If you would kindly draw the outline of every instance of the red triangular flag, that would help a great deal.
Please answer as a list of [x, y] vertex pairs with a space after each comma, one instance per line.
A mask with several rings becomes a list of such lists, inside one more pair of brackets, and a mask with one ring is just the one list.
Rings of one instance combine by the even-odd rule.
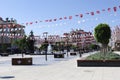
[[49, 22], [52, 22], [52, 19], [50, 19]]
[[64, 17], [64, 19], [67, 19], [67, 17]]
[[59, 20], [62, 20], [62, 18], [59, 18]]
[[112, 8], [108, 8], [109, 13], [111, 9]]
[[113, 7], [115, 13], [117, 11], [117, 7]]
[[48, 22], [48, 20], [45, 20], [45, 22]]
[[33, 22], [30, 22], [30, 24], [33, 24]]
[[91, 15], [94, 15], [94, 12], [91, 12]]
[[54, 19], [55, 22], [57, 19]]
[[72, 19], [72, 16], [69, 16], [69, 19]]
[[96, 11], [97, 14], [100, 14], [100, 11]]
[[83, 16], [83, 14], [80, 14], [81, 19]]

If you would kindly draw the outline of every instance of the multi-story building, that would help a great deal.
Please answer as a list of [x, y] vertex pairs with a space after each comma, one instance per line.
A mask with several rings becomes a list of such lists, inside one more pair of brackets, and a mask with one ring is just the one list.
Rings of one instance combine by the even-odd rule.
[[114, 30], [112, 31], [111, 36], [110, 42], [109, 45], [110, 45], [112, 49], [116, 50], [120, 50], [120, 26], [116, 26]]
[[10, 21], [7, 17], [6, 20], [3, 20], [0, 16], [0, 46], [2, 44], [6, 44], [10, 45], [13, 41], [14, 40], [18, 38], [20, 38], [24, 36], [25, 34], [24, 30], [25, 26], [18, 24], [16, 20], [14, 19], [13, 21], [12, 17]]
[[82, 48], [89, 46], [91, 44], [96, 44], [96, 42], [93, 35], [92, 36], [92, 32], [85, 32], [85, 31], [80, 29], [80, 30], [77, 29], [75, 30], [70, 31], [70, 33], [64, 33], [64, 35], [68, 38], [68, 42], [78, 46]]
[[[85, 32], [84, 30], [80, 30], [76, 29], [78, 30], [73, 30], [68, 33], [64, 33], [62, 37], [58, 35], [48, 35], [47, 38], [48, 42], [52, 43], [53, 44], [56, 42], [63, 42], [67, 44], [72, 44], [80, 47], [83, 48], [87, 47], [91, 44], [96, 44], [96, 42], [92, 33], [93, 32]], [[41, 38], [39, 39], [37, 45], [38, 43], [41, 44], [44, 42], [44, 38]]]

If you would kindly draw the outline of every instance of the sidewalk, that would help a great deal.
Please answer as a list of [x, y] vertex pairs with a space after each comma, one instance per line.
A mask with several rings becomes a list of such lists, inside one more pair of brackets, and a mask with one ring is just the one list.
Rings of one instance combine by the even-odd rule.
[[120, 51], [115, 51], [113, 52], [120, 55]]
[[[2, 78], [6, 76], [11, 77], [13, 78], [6, 79], [7, 80], [120, 80], [120, 75], [119, 77], [120, 71], [120, 67], [77, 67], [77, 61], [75, 60], [79, 59], [79, 57], [75, 57], [73, 58], [74, 57], [68, 59], [70, 60], [67, 60], [67, 58], [63, 60], [61, 59], [62, 60], [57, 62], [59, 63], [52, 64], [48, 64], [49, 62], [49, 60], [47, 64], [47, 62], [43, 65], [39, 64], [41, 65], [25, 66], [12, 66], [6, 67], [10, 69], [9, 71], [3, 72], [1, 73], [0, 71], [0, 80], [5, 80], [5, 79], [4, 79]], [[87, 54], [83, 56], [83, 57], [88, 55]], [[15, 69], [15, 68], [19, 68], [20, 69]], [[56, 62], [58, 60], [57, 58]]]

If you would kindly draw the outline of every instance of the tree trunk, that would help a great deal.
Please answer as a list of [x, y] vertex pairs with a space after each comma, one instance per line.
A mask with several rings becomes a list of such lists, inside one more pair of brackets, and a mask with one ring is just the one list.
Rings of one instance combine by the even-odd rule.
[[107, 44], [102, 44], [103, 48], [103, 60], [107, 59], [106, 58], [107, 50]]

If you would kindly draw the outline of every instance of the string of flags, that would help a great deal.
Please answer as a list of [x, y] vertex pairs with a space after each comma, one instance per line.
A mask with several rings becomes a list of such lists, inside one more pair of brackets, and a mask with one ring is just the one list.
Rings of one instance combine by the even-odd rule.
[[[6, 33], [2, 33], [1, 32], [0, 37], [2, 36], [12, 38], [16, 39], [15, 38], [17, 39], [18, 38], [23, 38], [25, 36], [23, 35], [15, 35], [11, 33], [12, 34]], [[114, 27], [120, 27], [120, 25], [117, 25], [112, 27], [116, 28]], [[117, 18], [116, 20], [118, 20]], [[120, 22], [120, 19], [119, 20]], [[93, 31], [92, 30], [92, 32], [93, 32]], [[36, 37], [37, 37], [37, 36], [36, 35]]]
[[[100, 20], [104, 21], [104, 19], [106, 23], [109, 23], [120, 22], [120, 19], [115, 16], [120, 16], [120, 14], [114, 13], [116, 14], [112, 13], [109, 15], [108, 15], [105, 17], [101, 16], [99, 18], [99, 16], [88, 18], [84, 18], [80, 20], [74, 20], [72, 24], [70, 21], [67, 21], [56, 23], [45, 24], [34, 27], [35, 28], [39, 28], [37, 27], [42, 28], [47, 28], [45, 27], [50, 28], [51, 28], [59, 26], [64, 27], [64, 26], [68, 26], [68, 24], [69, 24], [73, 25], [74, 23], [74, 29], [76, 25], [76, 29], [77, 27], [81, 27], [78, 25], [83, 23], [93, 21], [91, 22]], [[106, 21], [106, 17], [108, 17], [111, 17], [112, 15], [113, 19], [107, 19]], [[92, 27], [91, 27], [90, 30], [94, 28]], [[77, 23], [78, 24], [76, 24], [76, 23]]]
[[[23, 24], [27, 26], [30, 25], [34, 24], [35, 23], [48, 22], [46, 23], [51, 22], [53, 22], [63, 20], [70, 20], [74, 18], [72, 17], [76, 17], [83, 18], [85, 14], [86, 15], [89, 15], [94, 16], [95, 14], [99, 14], [106, 11], [107, 12], [113, 12], [111, 11], [115, 12], [119, 11], [117, 10], [120, 9], [120, 6], [117, 7], [115, 6], [116, 7], [104, 9], [95, 11], [89, 12], [82, 14], [82, 13], [71, 16], [65, 16], [63, 17], [50, 19], [37, 21], [24, 23]], [[9, 35], [5, 33], [6, 34], [1, 34], [0, 36], [6, 36], [10, 38], [21, 38], [24, 36], [17, 35], [13, 36], [15, 35]], [[7, 26], [5, 25], [0, 25], [0, 29], [1, 27], [8, 28], [6, 27], [11, 27], [11, 25], [12, 25], [14, 28], [15, 24], [9, 24]], [[20, 26], [18, 23], [17, 26]], [[80, 21], [77, 22], [80, 23]], [[59, 25], [57, 24], [56, 24], [54, 25]], [[83, 22], [85, 21], [84, 19]], [[64, 24], [66, 24], [65, 22]], [[62, 25], [62, 24], [61, 23], [61, 25]]]
[[107, 12], [111, 12], [112, 11], [117, 12], [118, 9], [120, 9], [120, 6], [114, 6], [114, 7], [100, 10], [88, 12], [84, 13], [86, 14], [79, 13], [81, 14], [77, 14], [73, 16], [66, 16], [58, 18], [49, 19], [43, 20], [41, 20], [37, 21], [39, 20], [32, 22], [33, 21], [24, 23], [21, 24], [28, 26], [29, 25], [31, 25], [35, 23], [48, 22], [52, 22], [64, 20], [70, 20], [74, 18], [72, 17], [76, 17], [83, 18], [85, 14], [86, 15], [89, 15], [94, 16], [95, 14], [99, 14], [106, 11]]

